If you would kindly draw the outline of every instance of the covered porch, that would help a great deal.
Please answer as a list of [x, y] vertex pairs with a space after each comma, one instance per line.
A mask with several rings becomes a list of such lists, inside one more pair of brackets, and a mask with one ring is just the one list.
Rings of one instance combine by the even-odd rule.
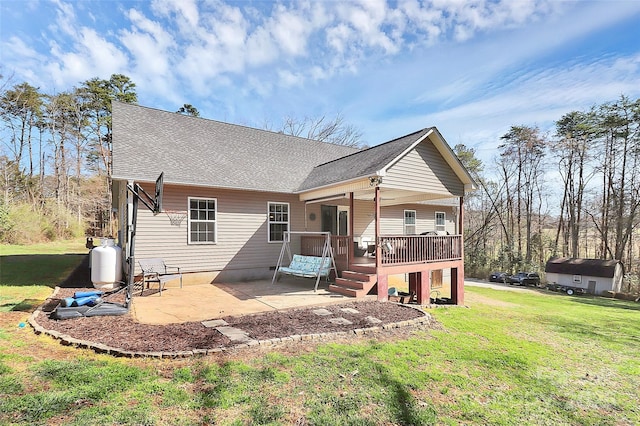
[[[404, 275], [407, 279], [409, 293], [415, 293], [418, 304], [428, 304], [432, 296], [431, 291], [433, 287], [438, 288], [437, 295], [441, 294], [443, 271], [446, 270], [446, 293], [454, 304], [464, 304], [464, 293], [463, 289], [464, 273], [462, 226], [462, 197], [456, 210], [457, 214], [456, 233], [440, 235], [435, 232], [429, 232], [424, 235], [409, 235], [389, 234], [381, 232], [383, 219], [374, 221], [376, 232], [371, 240], [365, 238], [365, 246], [360, 243], [364, 236], [356, 231], [354, 226], [356, 211], [354, 198], [350, 198], [350, 206], [349, 235], [331, 235], [331, 243], [336, 265], [337, 275], [334, 279], [335, 283], [329, 286], [330, 291], [354, 297], [363, 297], [375, 288], [378, 300], [387, 300], [388, 296], [390, 276], [394, 276], [396, 283], [398, 275]], [[324, 243], [324, 236], [302, 235], [300, 243], [301, 254], [311, 256], [321, 256]], [[377, 213], [376, 218], [382, 216]]]
[[[388, 299], [389, 276], [406, 273], [410, 291], [416, 294], [419, 303], [429, 303], [433, 272], [446, 270], [450, 279], [450, 293], [453, 304], [464, 305], [463, 199], [466, 191], [476, 189], [473, 180], [436, 128], [428, 128], [344, 158], [315, 167], [298, 192], [301, 201], [305, 202], [305, 231], [331, 231], [333, 249], [338, 273], [332, 291], [358, 297], [366, 294], [375, 287], [378, 300]], [[300, 244], [303, 254], [318, 255], [320, 242], [310, 237]], [[324, 215], [332, 210], [327, 206], [337, 206], [337, 225], [327, 226]], [[321, 221], [312, 221], [317, 214], [321, 215]]]

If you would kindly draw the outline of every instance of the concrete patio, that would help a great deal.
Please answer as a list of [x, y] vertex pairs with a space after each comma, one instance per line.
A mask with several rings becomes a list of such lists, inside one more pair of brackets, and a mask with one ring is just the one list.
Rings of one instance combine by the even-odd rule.
[[[182, 288], [168, 287], [163, 290], [162, 295], [156, 294], [142, 297], [133, 296], [131, 313], [138, 322], [149, 324], [164, 324], [206, 320], [239, 315], [244, 315], [300, 307], [306, 307], [357, 300], [327, 291], [328, 283], [321, 281], [318, 291], [314, 293], [312, 281], [287, 277], [272, 285], [270, 280], [255, 281], [226, 284], [212, 284], [190, 285]], [[372, 295], [360, 300], [375, 300], [376, 296]]]

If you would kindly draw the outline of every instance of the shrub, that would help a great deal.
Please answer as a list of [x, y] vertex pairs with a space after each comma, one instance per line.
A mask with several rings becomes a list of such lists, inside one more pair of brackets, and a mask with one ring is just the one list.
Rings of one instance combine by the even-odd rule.
[[11, 244], [28, 244], [80, 237], [84, 234], [85, 222], [79, 223], [66, 206], [60, 206], [52, 202], [48, 202], [41, 211], [26, 203], [0, 204], [0, 242]]

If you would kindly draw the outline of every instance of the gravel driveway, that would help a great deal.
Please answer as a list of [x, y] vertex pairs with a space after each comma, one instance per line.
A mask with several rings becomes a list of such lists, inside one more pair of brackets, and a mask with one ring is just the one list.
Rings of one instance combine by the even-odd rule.
[[541, 290], [541, 288], [531, 287], [527, 287], [511, 285], [500, 283], [496, 283], [488, 282], [483, 280], [475, 279], [465, 279], [464, 286], [471, 286], [489, 288], [496, 290], [517, 291], [522, 291], [529, 292]]

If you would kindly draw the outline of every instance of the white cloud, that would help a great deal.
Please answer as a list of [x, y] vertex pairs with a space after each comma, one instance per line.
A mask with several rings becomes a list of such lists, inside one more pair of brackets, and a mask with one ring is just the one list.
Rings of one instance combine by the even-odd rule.
[[268, 30], [262, 27], [257, 29], [247, 37], [246, 50], [247, 61], [250, 65], [257, 66], [265, 65], [275, 61], [279, 56], [279, 51], [275, 43]]
[[[404, 0], [398, 3], [398, 10], [402, 15], [396, 19], [407, 28], [405, 32], [413, 35], [424, 34], [425, 38], [424, 43], [430, 45], [440, 37], [443, 31], [439, 23], [443, 18], [443, 11], [436, 8], [424, 8], [419, 4], [417, 0]], [[409, 41], [410, 45], [415, 44]]]
[[[46, 61], [46, 57], [35, 50], [19, 37], [15, 36], [11, 36], [7, 41], [3, 40], [0, 44], [0, 48], [3, 65], [0, 69], [0, 73], [6, 78], [16, 74], [22, 80], [29, 82], [35, 86], [40, 86], [50, 82], [43, 81], [43, 76], [40, 71], [41, 64]], [[11, 64], [12, 68], [6, 69], [7, 64]]]
[[130, 72], [132, 78], [137, 84], [165, 97], [178, 104], [179, 97], [172, 88], [177, 84], [174, 75], [174, 65], [171, 59], [175, 54], [176, 44], [171, 34], [164, 29], [160, 22], [149, 19], [136, 9], [129, 9], [126, 14], [132, 24], [131, 30], [122, 29], [118, 37], [123, 45], [129, 52], [132, 59], [132, 68]]
[[[479, 156], [487, 162], [494, 153], [501, 137], [512, 125], [538, 125], [543, 130], [553, 130], [554, 122], [573, 110], [586, 110], [595, 105], [615, 100], [622, 94], [635, 98], [640, 97], [640, 53], [622, 58], [604, 58], [584, 63], [575, 63], [568, 67], [564, 65], [552, 68], [535, 70], [522, 74], [508, 84], [489, 95], [467, 100], [449, 108], [444, 108], [431, 112], [407, 114], [387, 120], [379, 133], [383, 136], [381, 140], [369, 141], [377, 143], [393, 136], [387, 129], [395, 129], [395, 135], [436, 124], [451, 144], [462, 143], [477, 148]], [[372, 123], [373, 130], [377, 131], [378, 123]]]
[[39, 54], [36, 50], [30, 47], [25, 41], [20, 38], [16, 36], [12, 36], [7, 40], [2, 43], [2, 49], [5, 54], [10, 54], [10, 56], [18, 56], [22, 59], [29, 59], [40, 60], [44, 59], [44, 56]]
[[338, 53], [341, 54], [345, 54], [348, 46], [349, 46], [349, 40], [353, 38], [355, 31], [345, 24], [339, 24], [326, 30], [328, 44]]
[[119, 37], [124, 46], [131, 52], [138, 73], [144, 75], [166, 75], [170, 70], [170, 61], [169, 57], [172, 53], [172, 49], [175, 45], [171, 36], [162, 27], [160, 23], [148, 19], [135, 9], [132, 9], [126, 14], [134, 26], [132, 30], [123, 29]]
[[54, 4], [57, 6], [56, 15], [56, 20], [52, 22], [51, 27], [53, 33], [61, 32], [74, 37], [76, 33], [76, 16], [72, 4], [65, 3], [60, 0], [54, 0]]
[[124, 72], [128, 63], [128, 58], [118, 47], [98, 35], [95, 30], [81, 26], [73, 43], [74, 51], [64, 51], [58, 43], [52, 42], [50, 46], [50, 53], [55, 61], [51, 61], [44, 66], [51, 74], [52, 79], [56, 84], [69, 87], [87, 79], [98, 76], [104, 78], [114, 73]]
[[294, 73], [288, 70], [278, 70], [279, 81], [281, 85], [288, 88], [295, 86], [302, 86], [304, 79], [299, 73]]
[[363, 1], [357, 2], [347, 2], [336, 4], [335, 9], [336, 23], [327, 29], [327, 38], [330, 46], [334, 47], [338, 53], [362, 55], [364, 49], [370, 48], [379, 49], [382, 53], [392, 54], [398, 52], [398, 47], [395, 42], [390, 39], [383, 28], [387, 21], [388, 10], [384, 1], [380, 0]]
[[248, 76], [248, 88], [251, 90], [245, 93], [248, 94], [254, 92], [263, 97], [269, 96], [272, 92], [273, 86], [271, 82], [260, 79], [253, 75]]
[[198, 3], [194, 0], [153, 0], [151, 4], [152, 10], [161, 16], [169, 17], [173, 14], [176, 14], [176, 19], [183, 30], [191, 27], [195, 27], [198, 25], [199, 15]]
[[[219, 84], [220, 77], [225, 74], [239, 75], [245, 72], [247, 61], [246, 49], [251, 42], [247, 42], [249, 24], [238, 8], [215, 2], [215, 9], [202, 11], [198, 27], [190, 28], [188, 33], [182, 32], [178, 35], [185, 39], [180, 52], [176, 52], [174, 61], [177, 72], [185, 82], [198, 92], [203, 93], [211, 93], [215, 86]], [[270, 50], [264, 46], [260, 46], [265, 52]]]
[[276, 5], [274, 14], [267, 24], [267, 28], [272, 35], [276, 44], [282, 50], [284, 55], [289, 56], [304, 56], [306, 53], [307, 40], [313, 28], [311, 22], [304, 16], [302, 11], [290, 10], [281, 5]]

